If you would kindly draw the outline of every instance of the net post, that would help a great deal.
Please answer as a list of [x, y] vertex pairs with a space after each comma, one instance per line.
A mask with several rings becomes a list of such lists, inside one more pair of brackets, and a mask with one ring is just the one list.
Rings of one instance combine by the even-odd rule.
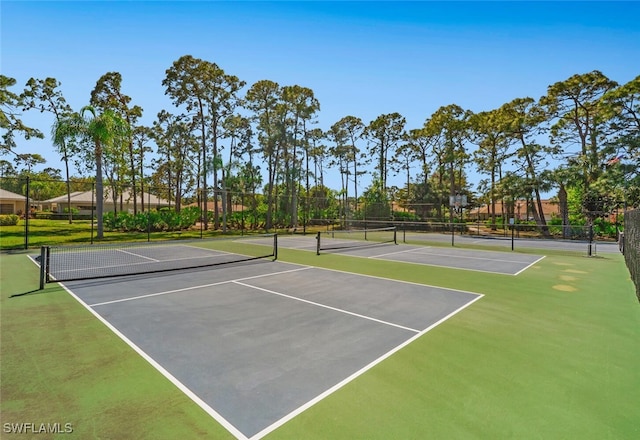
[[51, 281], [51, 276], [50, 271], [51, 273], [50, 264], [50, 257], [51, 253], [50, 250], [50, 246], [46, 246], [46, 268], [45, 279], [46, 283]]
[[45, 286], [47, 268], [46, 270], [47, 251], [47, 247], [45, 246], [41, 246], [40, 253], [40, 277], [39, 290], [43, 290]]
[[319, 255], [320, 255], [320, 251], [321, 243], [320, 244], [321, 237], [321, 233], [319, 230], [316, 235], [316, 254]]
[[396, 246], [398, 244], [397, 241], [397, 227], [394, 227], [393, 232], [393, 242]]
[[278, 258], [278, 235], [276, 232], [274, 235], [274, 240], [273, 244], [274, 248], [273, 252], [274, 256], [273, 261], [276, 261]]

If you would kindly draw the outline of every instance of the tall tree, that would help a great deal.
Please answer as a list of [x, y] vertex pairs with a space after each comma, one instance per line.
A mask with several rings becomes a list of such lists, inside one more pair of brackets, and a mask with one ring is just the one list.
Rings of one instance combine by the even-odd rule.
[[403, 138], [405, 130], [406, 119], [398, 113], [382, 114], [371, 122], [366, 128], [364, 132], [369, 142], [369, 152], [372, 157], [377, 157], [377, 163], [375, 168], [379, 173], [380, 185], [382, 191], [386, 191], [387, 183], [389, 155], [393, 153], [398, 144]]
[[[326, 157], [327, 149], [322, 141], [326, 139], [326, 135], [321, 128], [315, 128], [309, 131], [308, 136], [309, 143], [307, 156], [311, 158], [313, 162], [314, 170], [312, 174], [314, 179], [314, 187], [323, 186], [324, 176], [324, 161]], [[307, 176], [309, 176], [309, 170], [307, 170]], [[307, 193], [309, 193], [309, 188], [307, 188]]]
[[28, 175], [30, 175], [33, 171], [33, 167], [37, 165], [46, 163], [46, 159], [41, 155], [36, 153], [36, 154], [25, 153], [23, 154], [16, 154], [14, 161], [18, 167], [23, 166], [25, 167]]
[[[220, 153], [219, 141], [224, 135], [223, 125], [225, 120], [233, 116], [236, 109], [241, 103], [238, 93], [247, 84], [236, 76], [227, 74], [216, 64], [205, 61], [201, 62], [202, 72], [206, 79], [205, 84], [205, 99], [208, 105], [210, 126], [209, 133], [212, 145], [211, 170], [213, 177], [214, 192], [219, 190], [219, 171], [223, 171], [220, 166], [223, 162]], [[216, 195], [214, 207], [214, 228], [219, 228], [219, 211]], [[222, 203], [223, 215], [226, 219], [226, 204]]]
[[162, 83], [165, 88], [165, 94], [171, 98], [175, 106], [185, 106], [188, 113], [193, 114], [193, 121], [198, 125], [200, 132], [200, 159], [202, 166], [201, 178], [203, 183], [201, 187], [203, 198], [201, 207], [203, 214], [204, 228], [208, 230], [208, 222], [207, 203], [208, 198], [207, 177], [208, 150], [207, 146], [208, 134], [207, 127], [210, 119], [208, 105], [209, 63], [189, 55], [185, 55], [174, 62], [170, 68], [166, 70], [166, 76]]
[[290, 227], [295, 228], [298, 226], [298, 187], [301, 186], [300, 178], [303, 174], [301, 165], [302, 159], [299, 159], [300, 153], [307, 151], [308, 131], [309, 127], [320, 108], [319, 101], [316, 99], [312, 90], [306, 87], [295, 85], [293, 86], [286, 86], [282, 88], [282, 100], [284, 104], [288, 109], [289, 118], [284, 119], [288, 126], [287, 133], [285, 139], [291, 144], [287, 151], [286, 157], [290, 162], [286, 164], [288, 168], [287, 174], [289, 190], [291, 198], [290, 212], [291, 214]]
[[[435, 191], [429, 181], [431, 170], [431, 154], [437, 143], [439, 138], [439, 132], [431, 133], [424, 127], [416, 129], [411, 129], [407, 134], [406, 142], [407, 142], [406, 148], [411, 149], [413, 158], [420, 163], [422, 182], [413, 186], [414, 191], [407, 191], [408, 197], [412, 199], [414, 206], [419, 206], [419, 210], [424, 217], [428, 214], [424, 204], [433, 202]], [[415, 205], [421, 203], [423, 205]]]
[[280, 86], [275, 82], [267, 80], [260, 80], [252, 85], [245, 96], [247, 108], [253, 112], [253, 118], [256, 123], [258, 138], [267, 167], [267, 208], [265, 226], [266, 230], [273, 228], [273, 212], [275, 180], [277, 172], [277, 167], [280, 156], [279, 141], [278, 139], [281, 132], [278, 127], [278, 119], [277, 110], [281, 92]]
[[[250, 119], [246, 117], [237, 114], [225, 119], [223, 126], [225, 131], [224, 135], [230, 142], [229, 153], [229, 157], [226, 169], [226, 179], [229, 181], [224, 183], [226, 191], [235, 191], [240, 194], [240, 201], [245, 204], [244, 194], [250, 194], [250, 200], [246, 201], [251, 204], [251, 211], [255, 212], [257, 205], [256, 191], [261, 182], [260, 167], [256, 165], [255, 157], [260, 151], [253, 142], [253, 132]], [[230, 212], [233, 194], [227, 197], [228, 208]], [[235, 180], [231, 174], [233, 166], [238, 170]], [[252, 228], [256, 228], [255, 221], [255, 216], [253, 216]]]
[[[24, 110], [37, 109], [41, 112], [47, 112], [52, 113], [56, 121], [69, 117], [73, 112], [70, 105], [66, 101], [61, 91], [59, 89], [61, 83], [54, 78], [49, 77], [43, 80], [31, 78], [27, 82], [25, 90], [21, 95]], [[58, 151], [62, 156], [63, 161], [65, 165], [65, 171], [67, 190], [67, 205], [71, 207], [71, 188], [69, 164], [69, 157], [77, 153], [77, 147], [73, 138], [61, 140], [61, 144], [58, 147]], [[72, 210], [69, 208], [68, 219], [70, 224], [72, 224]]]
[[198, 153], [198, 141], [193, 135], [193, 121], [184, 115], [175, 116], [163, 110], [158, 115], [158, 119], [154, 123], [151, 135], [154, 139], [158, 148], [157, 152], [159, 156], [156, 160], [157, 168], [162, 167], [167, 178], [163, 179], [167, 186], [164, 192], [169, 201], [173, 200], [175, 204], [175, 211], [180, 212], [182, 205], [182, 199], [185, 193], [185, 188], [190, 189], [198, 177], [190, 164], [196, 160]]
[[[592, 185], [602, 176], [603, 146], [610, 132], [610, 119], [602, 99], [605, 94], [615, 88], [617, 84], [598, 71], [593, 71], [585, 74], [576, 74], [566, 80], [549, 85], [546, 96], [541, 98], [540, 103], [545, 108], [551, 119], [555, 121], [551, 127], [551, 144], [561, 148], [567, 152], [571, 152], [572, 145], [578, 145], [578, 151], [573, 153], [573, 161], [580, 167], [583, 192], [586, 200], [599, 196], [594, 194]], [[585, 212], [590, 222], [593, 221], [593, 216], [589, 214], [590, 210], [585, 207]]]
[[54, 123], [53, 130], [53, 143], [59, 146], [64, 139], [76, 137], [81, 137], [92, 143], [94, 148], [93, 153], [95, 164], [96, 215], [97, 219], [97, 238], [102, 239], [104, 235], [103, 218], [104, 199], [103, 176], [103, 148], [128, 137], [129, 128], [125, 120], [113, 111], [108, 109], [99, 114], [92, 106], [86, 106], [81, 109], [80, 113], [75, 113]]
[[341, 204], [346, 214], [348, 210], [348, 180], [350, 172], [349, 166], [350, 156], [350, 149], [348, 143], [347, 133], [338, 125], [334, 124], [327, 133], [330, 140], [334, 142], [334, 145], [328, 151], [331, 158], [329, 162], [329, 166], [337, 168], [339, 172], [341, 185], [339, 194], [341, 199]]
[[390, 162], [390, 167], [394, 172], [399, 173], [404, 172], [406, 177], [405, 184], [405, 189], [401, 192], [404, 196], [401, 201], [407, 202], [411, 196], [410, 194], [411, 190], [411, 167], [414, 161], [418, 158], [418, 154], [411, 137], [411, 133], [406, 133], [404, 137], [404, 141], [399, 144]]
[[[428, 135], [437, 139], [433, 150], [438, 162], [439, 184], [442, 194], [444, 174], [448, 174], [449, 182], [449, 195], [454, 195], [466, 191], [465, 185], [464, 167], [470, 158], [466, 148], [466, 143], [469, 138], [469, 120], [471, 113], [454, 104], [438, 108], [425, 123], [425, 129]], [[451, 223], [454, 216], [453, 207], [450, 206], [449, 213]]]
[[357, 210], [358, 190], [358, 180], [360, 176], [364, 174], [363, 168], [369, 163], [367, 156], [363, 154], [357, 144], [364, 136], [365, 126], [361, 119], [357, 117], [349, 115], [342, 118], [332, 126], [332, 129], [342, 141], [346, 150], [346, 160], [353, 167], [353, 171], [347, 174], [353, 176], [354, 198], [356, 202], [356, 208]]
[[537, 224], [541, 226], [543, 233], [548, 234], [548, 230], [542, 207], [541, 192], [547, 189], [550, 183], [543, 178], [542, 171], [549, 166], [549, 157], [559, 153], [558, 147], [553, 145], [547, 146], [538, 143], [538, 137], [544, 130], [543, 124], [547, 121], [547, 116], [541, 106], [531, 98], [517, 98], [502, 106], [501, 109], [508, 123], [508, 135], [517, 141], [518, 146], [515, 152], [515, 161], [519, 169], [524, 171], [527, 185], [530, 189], [529, 194], [533, 194], [535, 199], [535, 208], [532, 213]]
[[615, 184], [623, 193], [619, 199], [636, 206], [640, 201], [637, 196], [640, 192], [640, 75], [630, 81], [608, 92], [603, 96], [602, 105], [610, 118], [614, 134], [607, 140], [605, 153], [607, 157], [604, 168], [606, 173], [614, 172], [622, 178]]
[[505, 113], [504, 108], [475, 114], [470, 118], [470, 122], [472, 129], [472, 140], [478, 147], [473, 156], [477, 167], [478, 171], [489, 174], [489, 195], [492, 229], [496, 230], [496, 184], [501, 175], [502, 165], [509, 155], [509, 150], [514, 141], [513, 137], [509, 135], [509, 122], [505, 118]]
[[134, 145], [133, 133], [138, 119], [142, 116], [143, 109], [138, 105], [130, 106], [131, 98], [123, 93], [121, 89], [122, 81], [122, 77], [120, 73], [116, 72], [108, 72], [101, 77], [97, 82], [95, 87], [91, 93], [91, 99], [90, 103], [99, 111], [110, 109], [119, 114], [127, 123], [131, 130], [129, 130], [129, 138], [125, 140], [126, 146], [128, 153], [128, 169], [117, 170], [120, 172], [125, 171], [124, 174], [130, 178], [130, 187], [132, 191], [134, 215], [137, 213], [137, 184], [136, 180], [138, 168], [135, 161], [136, 157]]
[[[148, 144], [152, 136], [152, 130], [148, 127], [140, 125], [134, 127], [132, 136], [134, 145], [134, 153], [137, 157], [137, 164], [139, 168], [138, 170], [140, 178], [140, 201], [141, 211], [145, 212], [145, 198], [144, 200], [145, 192], [145, 157], [146, 153], [151, 153], [153, 150]], [[150, 192], [148, 188], [146, 192]]]
[[19, 110], [22, 106], [22, 98], [18, 95], [10, 91], [9, 88], [15, 86], [17, 80], [0, 74], [0, 129], [2, 133], [0, 144], [0, 155], [10, 151], [15, 154], [14, 150], [17, 146], [15, 142], [15, 133], [21, 133], [27, 141], [33, 137], [38, 138], [44, 138], [43, 134], [38, 130], [27, 126], [21, 121]]

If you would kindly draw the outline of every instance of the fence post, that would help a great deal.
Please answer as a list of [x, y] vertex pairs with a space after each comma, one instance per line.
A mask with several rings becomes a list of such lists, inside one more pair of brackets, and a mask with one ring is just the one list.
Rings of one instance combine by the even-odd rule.
[[25, 227], [24, 248], [25, 250], [28, 249], [29, 222], [30, 206], [30, 178], [28, 175], [26, 178], [26, 189], [25, 212]]
[[94, 242], [94, 218], [96, 210], [95, 209], [95, 200], [94, 196], [95, 192], [95, 184], [96, 183], [92, 182], [91, 189], [91, 230], [90, 243], [93, 244]]
[[45, 245], [41, 247], [40, 258], [40, 280], [39, 289], [42, 290], [44, 289], [45, 285], [47, 269], [46, 265], [47, 261], [48, 249]]

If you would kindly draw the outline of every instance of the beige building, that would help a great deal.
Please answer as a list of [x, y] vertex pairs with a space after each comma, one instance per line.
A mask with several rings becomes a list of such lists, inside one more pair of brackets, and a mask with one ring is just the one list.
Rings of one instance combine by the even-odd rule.
[[4, 189], [0, 189], [0, 214], [5, 215], [10, 214], [14, 214], [23, 213], [25, 210], [26, 196], [18, 194]]
[[[95, 192], [89, 191], [83, 192], [72, 192], [70, 205], [72, 210], [82, 215], [90, 215], [92, 211], [92, 204], [95, 208]], [[170, 202], [155, 195], [147, 193], [137, 194], [137, 199], [138, 209], [141, 209], [141, 201], [143, 197], [145, 210], [156, 210], [161, 208], [173, 206]], [[69, 204], [67, 194], [50, 199], [41, 202], [43, 208], [52, 212], [60, 214], [68, 213]], [[123, 191], [122, 195], [117, 197], [116, 207], [118, 212], [126, 212], [133, 213], [133, 196], [131, 192], [127, 191]], [[113, 199], [109, 193], [105, 191], [103, 207], [105, 213], [114, 211], [114, 204]]]

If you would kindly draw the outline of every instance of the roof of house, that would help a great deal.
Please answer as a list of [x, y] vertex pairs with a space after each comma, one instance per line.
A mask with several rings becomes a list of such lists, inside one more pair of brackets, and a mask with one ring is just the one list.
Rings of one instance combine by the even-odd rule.
[[14, 193], [10, 191], [3, 189], [0, 188], [0, 199], [7, 200], [14, 200], [23, 201], [25, 200], [25, 196], [20, 194]]
[[[95, 192], [89, 191], [81, 192], [77, 191], [71, 193], [71, 203], [84, 203], [91, 204], [95, 199]], [[137, 193], [137, 199], [141, 201], [144, 197], [144, 202], [153, 205], [169, 206], [170, 202], [153, 194], [147, 193]], [[68, 199], [67, 193], [60, 196], [43, 201], [43, 203], [67, 203]], [[122, 197], [125, 202], [133, 201], [133, 194], [128, 190], [122, 192]], [[104, 201], [111, 202], [112, 198], [109, 191], [105, 190], [104, 195]]]
[[[546, 215], [557, 214], [559, 211], [558, 203], [554, 201], [550, 200], [541, 200], [542, 208], [544, 214]], [[481, 214], [490, 214], [491, 210], [491, 204], [486, 204], [488, 205], [483, 205], [478, 208], [474, 208], [469, 211], [469, 213], [474, 214], [480, 213]], [[521, 215], [525, 215], [527, 211], [526, 201], [522, 200], [516, 200], [514, 205], [516, 213], [518, 209], [517, 206], [520, 205], [520, 211]], [[495, 210], [497, 216], [502, 212], [502, 201], [498, 199], [495, 203]]]

